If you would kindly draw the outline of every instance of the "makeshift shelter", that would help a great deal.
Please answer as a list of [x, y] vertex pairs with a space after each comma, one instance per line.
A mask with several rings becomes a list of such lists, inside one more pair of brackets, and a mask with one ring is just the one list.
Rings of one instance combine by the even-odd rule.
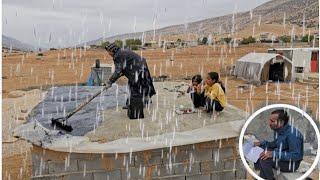
[[276, 81], [290, 81], [292, 78], [292, 64], [290, 60], [284, 56], [278, 54], [264, 53], [249, 53], [239, 59], [236, 63], [234, 71], [235, 76], [256, 84], [260, 84], [269, 80]]
[[294, 68], [295, 69], [294, 74], [295, 77], [299, 77], [301, 73], [318, 73], [319, 71], [319, 67], [318, 69], [319, 63], [319, 48], [274, 48], [272, 49], [268, 49], [269, 54], [270, 53], [274, 53], [282, 55], [286, 57], [291, 60]]

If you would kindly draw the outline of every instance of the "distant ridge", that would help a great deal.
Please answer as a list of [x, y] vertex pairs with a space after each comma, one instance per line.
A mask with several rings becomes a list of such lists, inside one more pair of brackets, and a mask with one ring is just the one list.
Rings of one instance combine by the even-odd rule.
[[27, 51], [35, 51], [35, 47], [34, 47], [31, 45], [24, 43], [23, 43], [20, 41], [11, 37], [10, 37], [3, 35], [2, 36], [2, 47], [4, 48], [16, 50]]
[[[185, 24], [174, 25], [158, 29], [155, 31], [155, 35], [158, 37], [159, 35], [164, 36], [171, 36], [180, 35], [185, 33], [192, 34], [204, 34], [202, 35], [216, 34], [220, 33], [223, 34], [240, 31], [253, 22], [257, 23], [261, 17], [260, 23], [275, 23], [282, 24], [284, 15], [285, 13], [286, 20], [286, 24], [294, 24], [302, 26], [303, 14], [305, 17], [305, 23], [306, 27], [313, 27], [318, 26], [319, 22], [318, 18], [319, 16], [319, 4], [318, 0], [271, 0], [255, 8], [251, 11], [252, 19], [251, 18], [250, 11], [240, 12], [234, 15], [235, 28], [233, 27], [232, 20], [233, 14], [226, 15], [218, 17], [210, 18], [203, 20], [189, 23]], [[111, 42], [118, 39], [122, 40], [130, 38], [141, 38], [143, 33], [141, 31], [136, 33], [128, 33], [105, 38], [105, 40]], [[96, 45], [102, 42], [103, 38], [99, 38], [82, 44], [91, 45]], [[153, 36], [154, 32], [153, 29], [148, 31], [144, 32], [144, 35], [149, 38]]]

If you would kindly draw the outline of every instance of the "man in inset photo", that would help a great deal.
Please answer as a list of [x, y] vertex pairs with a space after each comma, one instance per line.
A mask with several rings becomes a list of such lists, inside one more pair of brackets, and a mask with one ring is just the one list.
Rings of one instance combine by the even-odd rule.
[[292, 126], [288, 124], [289, 118], [288, 113], [282, 109], [278, 109], [274, 111], [273, 110], [268, 120], [269, 126], [274, 132], [274, 139], [271, 143], [265, 140], [258, 142], [253, 143], [255, 146], [259, 146], [266, 150], [260, 154], [260, 158], [255, 164], [256, 170], [260, 170], [260, 177], [266, 179], [274, 179], [273, 169], [279, 170], [283, 172], [294, 172], [298, 169], [303, 157], [304, 148], [303, 147], [304, 139], [302, 134], [299, 130]]

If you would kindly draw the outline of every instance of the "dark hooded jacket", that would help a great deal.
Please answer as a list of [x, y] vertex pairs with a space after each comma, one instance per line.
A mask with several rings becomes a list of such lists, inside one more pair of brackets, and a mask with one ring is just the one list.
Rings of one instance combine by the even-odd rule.
[[146, 59], [145, 59], [132, 51], [128, 50], [120, 50], [120, 49], [114, 54], [113, 61], [114, 59], [115, 70], [113, 74], [109, 79], [111, 83], [113, 83], [119, 78], [124, 75], [124, 76], [128, 78], [128, 81], [130, 88], [135, 88], [135, 89], [139, 88], [140, 92], [144, 91], [144, 95], [152, 96], [156, 93], [153, 85], [153, 81], [150, 74], [147, 64]]

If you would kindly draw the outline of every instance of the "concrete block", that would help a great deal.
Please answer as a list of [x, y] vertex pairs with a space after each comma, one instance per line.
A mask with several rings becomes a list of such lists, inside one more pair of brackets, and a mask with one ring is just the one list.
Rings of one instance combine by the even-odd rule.
[[212, 173], [211, 176], [211, 180], [231, 180], [236, 179], [235, 174], [235, 172], [229, 172], [225, 171], [227, 172], [220, 172]]
[[162, 162], [161, 158], [162, 154], [162, 149], [157, 149], [155, 150], [151, 150], [140, 152], [132, 153], [133, 159], [134, 157], [134, 164], [137, 168], [138, 167], [141, 165], [147, 166], [154, 165], [160, 165]]
[[229, 159], [231, 160], [228, 160], [224, 161], [224, 169], [227, 170], [231, 170], [236, 169], [237, 164], [237, 160]]
[[189, 145], [177, 146], [172, 148], [174, 152], [178, 152], [177, 153], [179, 152], [186, 151], [192, 151], [196, 149], [196, 145], [195, 144], [191, 144]]
[[229, 180], [227, 179], [231, 180], [236, 178], [235, 173], [235, 171], [231, 171], [233, 172], [225, 172], [220, 174], [221, 178], [221, 179], [225, 180]]
[[40, 147], [34, 145], [33, 147], [32, 145], [32, 156], [35, 155], [36, 155], [43, 158], [46, 162], [48, 160], [55, 161], [63, 161], [67, 158], [70, 153], [63, 152], [59, 152], [46, 149], [44, 149]]
[[38, 154], [34, 154], [33, 152], [32, 156], [31, 161], [32, 159], [32, 175], [35, 176], [39, 174], [40, 160], [39, 156]]
[[70, 160], [69, 165], [65, 162], [57, 161], [59, 162], [55, 161], [48, 161], [48, 168], [49, 174], [52, 174], [66, 172], [74, 172], [78, 171], [78, 166], [77, 161], [73, 160]]
[[74, 174], [69, 174], [62, 177], [62, 180], [94, 180], [94, 178], [93, 173], [87, 173], [85, 174], [81, 173], [78, 173]]
[[130, 165], [129, 156], [122, 156], [116, 158], [111, 156], [104, 157], [106, 156], [97, 156], [92, 159], [90, 157], [90, 160], [86, 159], [82, 159], [78, 160], [79, 171], [81, 171], [85, 168], [83, 167], [86, 166], [86, 170], [107, 170], [109, 171], [117, 169], [124, 168], [127, 166], [130, 167], [134, 166], [134, 160], [132, 156], [131, 159], [131, 163]]
[[201, 172], [200, 162], [199, 164], [199, 162], [196, 162], [192, 163], [182, 163], [174, 164], [173, 167], [175, 176], [176, 175], [184, 175], [197, 174]]
[[103, 154], [99, 154], [85, 153], [71, 153], [69, 154], [70, 158], [70, 159], [81, 160], [79, 159], [86, 160], [91, 160], [101, 158], [105, 156]]
[[155, 166], [145, 166], [147, 167], [142, 166], [140, 167], [129, 167], [121, 169], [121, 175], [122, 179], [151, 179], [152, 176], [156, 177], [159, 175], [155, 172], [157, 171], [157, 167]]
[[197, 161], [212, 160], [213, 158], [213, 153], [212, 149], [196, 149], [193, 154], [194, 158], [194, 161], [199, 162]]
[[123, 155], [113, 156], [104, 156], [101, 160], [102, 165], [105, 170], [112, 170], [121, 168], [125, 168], [126, 166], [131, 167], [135, 166], [134, 165], [134, 158], [132, 154], [131, 157], [131, 161], [129, 160], [130, 156], [131, 155], [125, 154], [121, 154]]
[[187, 178], [184, 176], [180, 176], [172, 175], [174, 176], [166, 177], [154, 178], [152, 179], [163, 180], [184, 180]]
[[88, 171], [93, 170], [104, 170], [104, 168], [102, 164], [102, 159], [96, 159], [92, 160], [78, 160], [78, 163], [79, 171], [83, 171], [84, 169]]
[[132, 179], [131, 178], [133, 177], [131, 175], [132, 171], [128, 169], [121, 169], [121, 176], [122, 180]]
[[181, 163], [189, 161], [190, 157], [190, 153], [192, 153], [192, 157], [194, 153], [195, 147], [194, 145], [186, 145], [184, 146], [172, 147], [171, 151], [171, 153], [169, 148], [165, 148], [164, 147], [163, 152], [161, 157], [163, 165], [164, 164], [166, 164], [170, 162], [169, 157], [171, 157], [171, 162], [174, 163]]
[[167, 165], [163, 165], [155, 166], [154, 170], [153, 168], [152, 171], [152, 175], [150, 176], [155, 177], [163, 177], [170, 176], [174, 175], [174, 166], [172, 165], [171, 169], [169, 165], [170, 164], [165, 164]]
[[213, 150], [213, 159], [217, 159], [221, 160], [233, 158], [234, 156], [234, 151], [233, 149], [235, 148], [229, 147], [228, 148], [224, 148], [216, 149]]
[[121, 180], [121, 171], [119, 170], [114, 170], [114, 171], [98, 172], [94, 172], [93, 175], [93, 179], [96, 180]]
[[222, 161], [214, 162], [216, 161], [204, 161], [200, 163], [201, 169], [201, 173], [205, 173], [213, 171], [222, 171], [224, 168], [224, 162]]
[[186, 175], [186, 180], [211, 180], [211, 175], [209, 174], [197, 174], [199, 175], [187, 176]]
[[198, 150], [198, 148], [203, 149], [211, 149], [222, 148], [233, 147], [237, 147], [237, 142], [236, 138], [232, 138], [228, 139], [219, 139], [208, 142], [199, 143], [195, 145]]
[[45, 160], [41, 157], [43, 156], [34, 155], [33, 153], [32, 158], [32, 175], [35, 176], [40, 175], [49, 174], [49, 168], [48, 161]]
[[164, 159], [163, 157], [162, 162], [163, 164], [170, 163], [170, 156], [171, 158], [171, 163], [185, 163], [190, 161], [194, 161], [195, 159], [195, 150], [184, 150], [180, 151], [178, 148], [177, 151], [173, 151], [171, 154], [167, 152], [164, 153]]

